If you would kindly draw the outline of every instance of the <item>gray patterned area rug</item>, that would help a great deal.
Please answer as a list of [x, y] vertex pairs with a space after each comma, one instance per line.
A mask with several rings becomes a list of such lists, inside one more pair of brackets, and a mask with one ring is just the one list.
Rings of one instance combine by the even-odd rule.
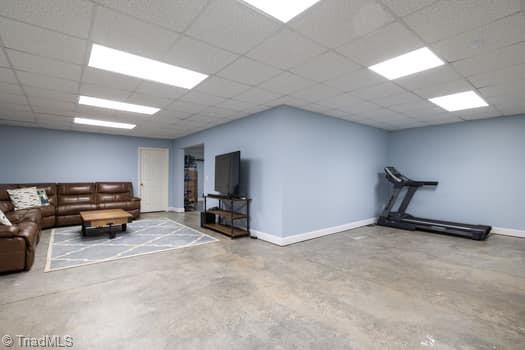
[[[141, 255], [194, 246], [218, 241], [217, 239], [169, 219], [144, 219], [131, 222], [127, 227], [127, 232], [116, 231], [117, 235], [115, 239], [110, 239], [107, 230], [88, 230], [87, 236], [81, 237], [81, 227], [66, 227], [52, 230], [45, 271], [46, 272], [110, 261]], [[114, 230], [121, 227], [117, 226]]]

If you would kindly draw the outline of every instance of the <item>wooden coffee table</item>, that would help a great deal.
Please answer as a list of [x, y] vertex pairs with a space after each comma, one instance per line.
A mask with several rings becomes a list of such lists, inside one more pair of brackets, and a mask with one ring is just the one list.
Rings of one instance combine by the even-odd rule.
[[102, 210], [86, 211], [80, 212], [80, 216], [82, 221], [82, 236], [85, 236], [88, 228], [94, 228], [109, 227], [109, 235], [110, 239], [116, 238], [116, 233], [112, 231], [112, 226], [118, 225], [122, 225], [122, 232], [125, 232], [127, 229], [127, 223], [132, 221], [132, 215], [125, 211], [121, 209], [111, 209], [107, 210]]

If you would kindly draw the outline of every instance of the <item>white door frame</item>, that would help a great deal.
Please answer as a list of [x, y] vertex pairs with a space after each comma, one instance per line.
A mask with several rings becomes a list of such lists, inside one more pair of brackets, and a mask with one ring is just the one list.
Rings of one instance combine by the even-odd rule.
[[[169, 208], [169, 172], [170, 168], [169, 148], [165, 148], [157, 147], [159, 148], [151, 147], [143, 147], [139, 146], [138, 149], [138, 191], [139, 197], [142, 197], [142, 188], [141, 184], [142, 182], [141, 175], [142, 155], [141, 150], [156, 150], [165, 152], [165, 155], [167, 163], [167, 168], [168, 174], [167, 174], [165, 183], [163, 184], [166, 190], [167, 194], [164, 207], [164, 211], [168, 212]], [[142, 206], [141, 211], [142, 213]]]

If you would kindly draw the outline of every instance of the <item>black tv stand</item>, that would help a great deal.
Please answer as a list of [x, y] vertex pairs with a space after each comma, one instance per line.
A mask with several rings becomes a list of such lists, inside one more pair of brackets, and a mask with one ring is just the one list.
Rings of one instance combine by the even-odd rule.
[[[215, 194], [204, 195], [204, 210], [201, 214], [201, 227], [209, 229], [226, 235], [233, 239], [242, 237], [251, 236], [250, 231], [250, 205], [251, 199], [247, 197], [237, 196], [231, 196]], [[219, 203], [219, 207], [208, 208], [208, 199], [216, 199]], [[239, 225], [241, 220], [245, 220], [245, 226]]]

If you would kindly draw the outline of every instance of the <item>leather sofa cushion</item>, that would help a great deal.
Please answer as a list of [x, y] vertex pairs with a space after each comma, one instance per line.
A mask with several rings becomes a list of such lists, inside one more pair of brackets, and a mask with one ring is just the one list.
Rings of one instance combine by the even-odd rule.
[[57, 185], [57, 190], [59, 197], [59, 204], [60, 202], [60, 195], [70, 195], [89, 194], [93, 194], [95, 191], [95, 183], [61, 183]]
[[95, 204], [95, 195], [93, 194], [79, 194], [77, 195], [60, 195], [59, 198], [59, 206], [71, 205], [84, 204]]
[[56, 214], [59, 216], [76, 215], [83, 211], [95, 210], [97, 209], [97, 205], [93, 202], [94, 203], [80, 203], [76, 204], [60, 205], [57, 208]]
[[125, 201], [123, 202], [118, 202], [98, 203], [98, 206], [97, 204], [98, 209], [122, 209], [126, 211], [130, 211], [132, 210], [139, 209], [140, 205], [140, 201]]
[[96, 192], [99, 193], [126, 193], [130, 196], [132, 196], [133, 195], [132, 190], [132, 186], [130, 182], [99, 182], [97, 183], [96, 184]]
[[14, 224], [18, 225], [25, 222], [31, 222], [40, 225], [42, 216], [40, 209], [24, 209], [7, 213], [6, 215], [10, 221]]
[[128, 194], [130, 193], [97, 193], [96, 198], [97, 196], [97, 203], [119, 202], [128, 201], [132, 201], [132, 197]]
[[17, 235], [17, 236], [22, 237], [24, 237], [29, 244], [33, 247], [35, 247], [37, 243], [38, 239], [38, 235], [40, 230], [39, 225], [33, 222], [23, 222], [19, 224], [18, 223], [19, 230], [20, 230]]
[[14, 210], [14, 207], [11, 201], [0, 201], [0, 210], [4, 213], [6, 213]]
[[9, 195], [7, 191], [9, 189], [17, 189], [19, 188], [18, 185], [14, 184], [9, 184], [5, 185], [0, 185], [0, 201], [10, 201], [10, 199]]
[[51, 205], [39, 207], [40, 211], [41, 211], [42, 217], [47, 217], [54, 216], [55, 214], [55, 206], [50, 204]]

